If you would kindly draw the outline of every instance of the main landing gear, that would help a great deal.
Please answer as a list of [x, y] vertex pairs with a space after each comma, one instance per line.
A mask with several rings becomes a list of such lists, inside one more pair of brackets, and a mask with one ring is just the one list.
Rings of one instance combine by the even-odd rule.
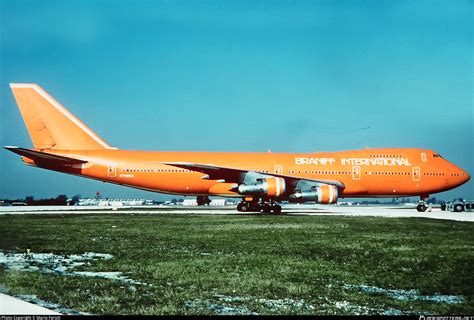
[[266, 213], [281, 214], [282, 209], [280, 205], [272, 200], [268, 201], [259, 200], [255, 201], [246, 201], [244, 200], [238, 204], [236, 209], [240, 212], [261, 212]]
[[208, 196], [197, 196], [196, 201], [198, 206], [209, 205], [211, 201]]

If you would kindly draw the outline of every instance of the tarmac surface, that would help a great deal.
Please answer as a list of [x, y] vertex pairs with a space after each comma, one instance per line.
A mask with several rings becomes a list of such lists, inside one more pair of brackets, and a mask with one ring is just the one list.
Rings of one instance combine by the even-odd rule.
[[0, 315], [60, 315], [60, 313], [56, 312], [40, 306], [9, 296], [5, 294], [0, 293]]
[[[414, 205], [385, 206], [331, 205], [309, 205], [305, 204], [297, 205], [282, 205], [283, 214], [290, 215], [298, 215], [319, 216], [326, 215], [349, 216], [369, 216], [380, 217], [403, 218], [415, 217], [424, 218], [461, 221], [474, 222], [474, 212], [459, 212], [443, 211], [439, 208], [432, 208], [431, 211], [421, 212], [417, 212]], [[25, 206], [12, 206], [8, 207], [0, 207], [0, 215], [11, 214], [97, 214], [101, 213], [106, 214], [185, 214], [215, 214], [226, 215], [231, 214], [250, 215], [259, 213], [244, 213], [238, 212], [234, 206], [220, 207], [162, 206], [146, 206], [128, 207], [124, 206], [116, 207], [92, 206], [37, 206], [33, 207]]]

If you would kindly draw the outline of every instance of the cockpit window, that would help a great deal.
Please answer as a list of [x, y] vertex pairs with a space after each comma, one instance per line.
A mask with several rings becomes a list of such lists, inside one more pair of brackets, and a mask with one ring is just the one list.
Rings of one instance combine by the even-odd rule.
[[443, 157], [439, 154], [433, 154], [433, 157], [437, 158], [436, 157], [442, 158]]

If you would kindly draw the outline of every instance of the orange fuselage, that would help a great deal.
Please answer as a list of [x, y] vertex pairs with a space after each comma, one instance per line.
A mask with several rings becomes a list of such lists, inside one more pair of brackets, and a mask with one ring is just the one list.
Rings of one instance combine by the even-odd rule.
[[278, 174], [310, 179], [334, 180], [342, 182], [345, 186], [338, 197], [390, 197], [424, 195], [445, 191], [456, 187], [469, 180], [469, 174], [430, 150], [394, 148], [391, 149], [370, 149], [350, 151], [311, 153], [248, 153], [226, 152], [162, 152], [115, 150], [88, 150], [84, 151], [46, 150], [50, 153], [86, 160], [87, 164], [44, 168], [79, 175], [107, 182], [162, 193], [192, 195], [214, 195], [230, 197], [242, 197], [235, 191], [236, 183], [207, 179], [203, 173], [163, 164], [167, 162], [192, 162], [225, 167], [238, 168], [261, 173]]

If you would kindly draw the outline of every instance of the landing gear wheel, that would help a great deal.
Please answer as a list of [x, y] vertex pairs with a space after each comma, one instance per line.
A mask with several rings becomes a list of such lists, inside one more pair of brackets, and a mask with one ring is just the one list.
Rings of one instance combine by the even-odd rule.
[[263, 205], [262, 206], [262, 212], [265, 213], [270, 213], [272, 210], [272, 206], [268, 205], [270, 204], [265, 204]]
[[249, 203], [248, 206], [247, 211], [254, 212], [261, 212], [261, 206], [257, 203]]
[[247, 212], [249, 209], [249, 205], [247, 203], [243, 202], [242, 202], [237, 205], [237, 210], [241, 212]]
[[459, 204], [458, 204], [454, 206], [454, 211], [457, 212], [462, 212], [464, 208], [463, 209], [463, 205]]
[[237, 205], [237, 211], [242, 212], [250, 212], [269, 213], [280, 214], [282, 209], [281, 206], [271, 199], [268, 201], [266, 201], [262, 199], [256, 199], [258, 200], [251, 201], [247, 201], [243, 200], [239, 203]]
[[196, 201], [198, 206], [200, 206], [209, 205], [211, 201], [208, 196], [197, 196]]
[[282, 209], [280, 205], [276, 204], [277, 205], [274, 205], [272, 209], [273, 209], [273, 213], [276, 214], [280, 214]]
[[418, 204], [416, 208], [418, 212], [425, 212], [427, 208], [426, 205], [422, 204]]

